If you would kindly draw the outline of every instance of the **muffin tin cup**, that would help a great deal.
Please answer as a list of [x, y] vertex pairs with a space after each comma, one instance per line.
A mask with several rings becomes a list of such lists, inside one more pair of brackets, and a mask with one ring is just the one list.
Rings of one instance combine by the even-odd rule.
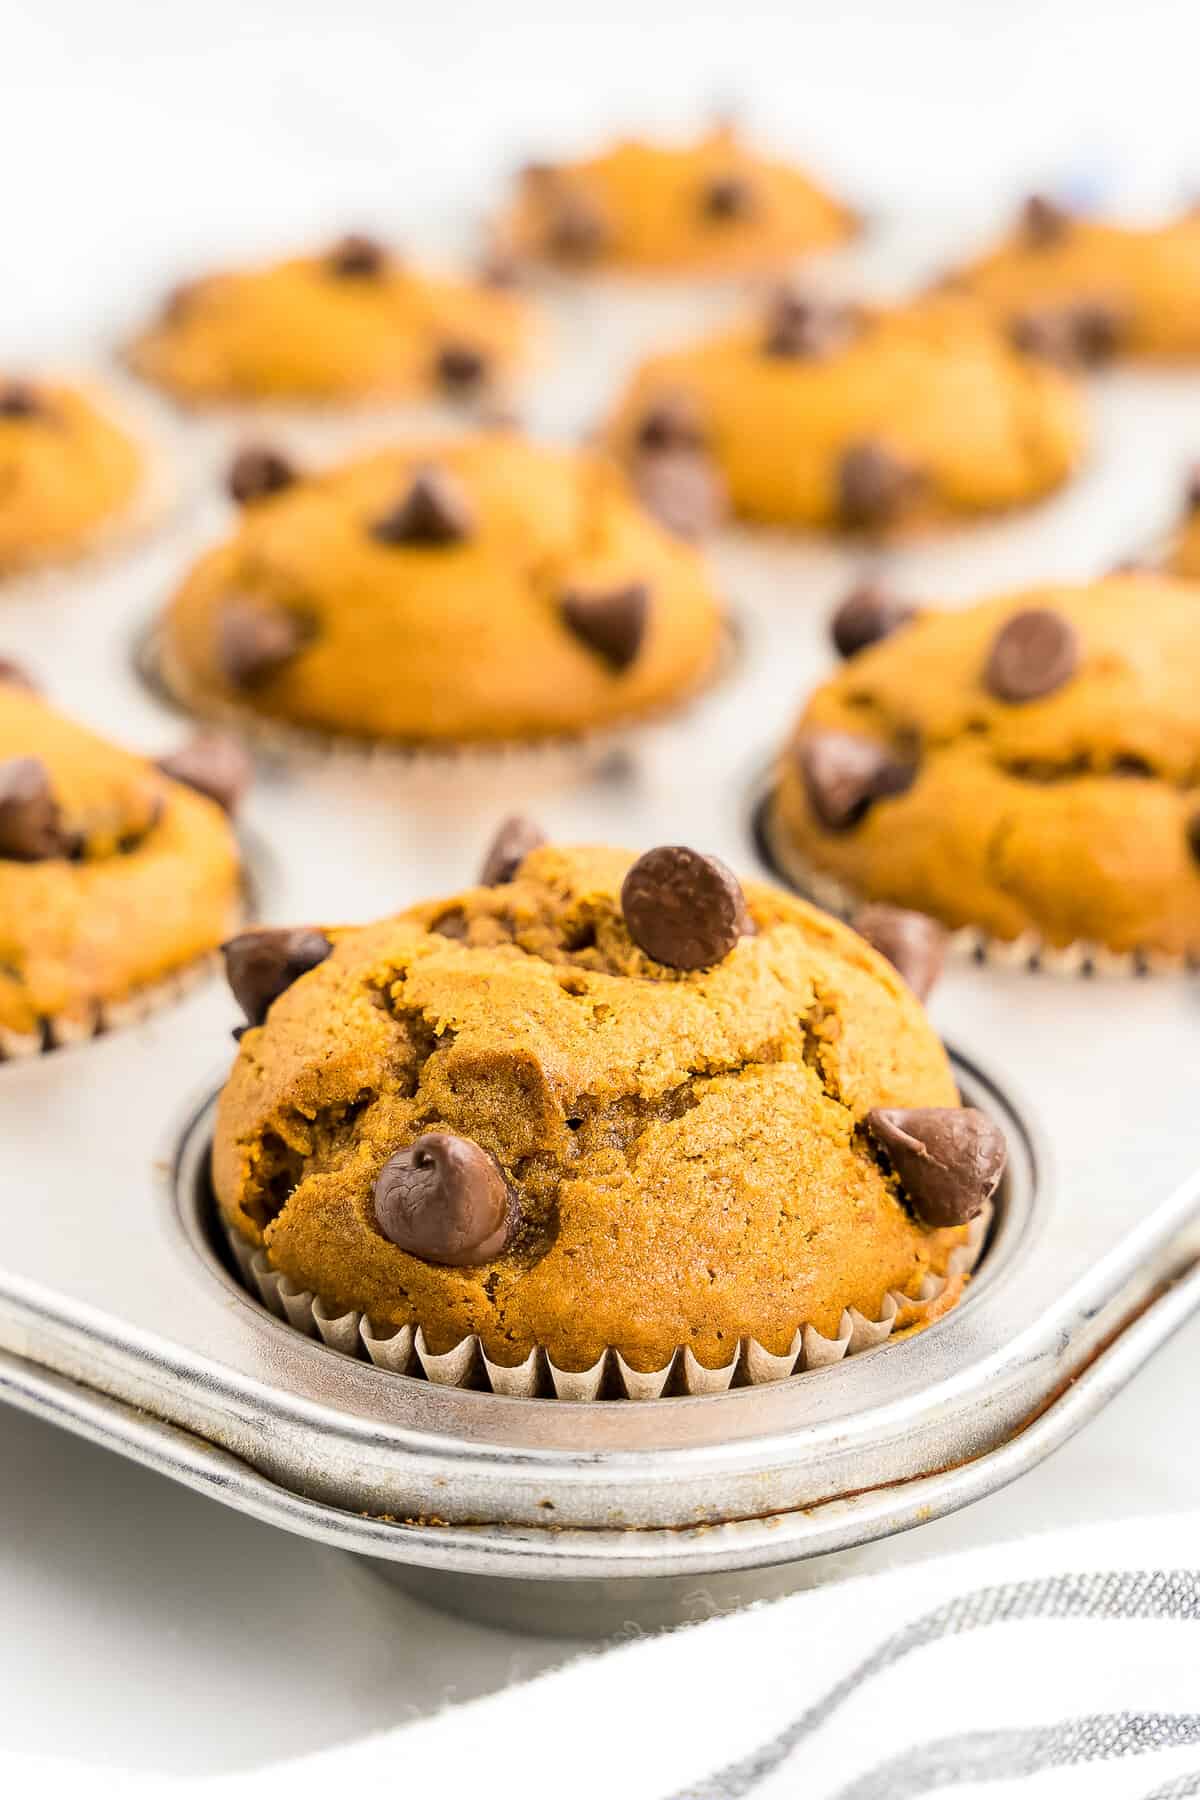
[[[1120, 951], [1081, 939], [1065, 946], [1049, 944], [1036, 931], [1028, 931], [1011, 940], [998, 938], [979, 927], [970, 925], [950, 931], [950, 953], [961, 960], [994, 967], [1062, 977], [1116, 976], [1121, 978], [1184, 974], [1195, 971], [1196, 958], [1156, 950]], [[769, 791], [756, 807], [754, 830], [762, 856], [773, 874], [825, 910], [849, 922], [867, 900], [826, 870], [819, 869], [788, 840], [774, 815], [773, 796]]]
[[140, 1022], [151, 1014], [174, 1003], [217, 972], [220, 958], [214, 949], [159, 980], [136, 987], [119, 999], [92, 1000], [81, 1013], [42, 1017], [38, 1030], [23, 1033], [0, 1025], [0, 1063], [26, 1060], [72, 1046]]
[[81, 388], [136, 444], [142, 460], [141, 474], [134, 497], [112, 518], [97, 522], [72, 544], [34, 549], [0, 563], [0, 601], [35, 599], [49, 586], [84, 569], [90, 572], [113, 565], [143, 542], [173, 523], [201, 490], [203, 474], [193, 444], [187, 443], [161, 406], [133, 387], [128, 377], [107, 369], [55, 371], [55, 378]]
[[616, 756], [643, 748], [656, 734], [693, 720], [692, 716], [728, 680], [740, 656], [741, 630], [733, 614], [726, 614], [716, 660], [703, 681], [667, 704], [573, 734], [538, 738], [435, 744], [411, 743], [334, 733], [270, 718], [212, 696], [196, 694], [180, 670], [168, 667], [159, 630], [154, 622], [136, 638], [133, 648], [134, 668], [155, 697], [196, 720], [231, 732], [256, 753], [281, 762], [336, 764], [350, 768], [365, 766], [404, 776], [450, 775], [457, 784], [463, 776], [503, 774], [519, 787], [527, 776], [534, 787], [548, 776], [574, 780]]
[[967, 1241], [951, 1252], [946, 1276], [926, 1275], [916, 1298], [889, 1291], [875, 1320], [850, 1307], [844, 1310], [835, 1337], [827, 1337], [809, 1323], [798, 1326], [786, 1353], [772, 1354], [754, 1338], [742, 1338], [727, 1365], [712, 1369], [700, 1363], [689, 1346], [679, 1346], [660, 1370], [644, 1372], [633, 1369], [617, 1349], [609, 1347], [587, 1371], [560, 1369], [545, 1350], [536, 1346], [519, 1365], [498, 1365], [487, 1356], [477, 1335], [469, 1335], [444, 1353], [430, 1351], [422, 1327], [407, 1325], [390, 1335], [378, 1335], [364, 1314], [331, 1306], [272, 1267], [264, 1251], [248, 1244], [222, 1217], [219, 1227], [244, 1285], [278, 1319], [339, 1353], [369, 1362], [389, 1373], [415, 1377], [442, 1386], [480, 1389], [509, 1397], [574, 1401], [643, 1400], [724, 1393], [734, 1386], [759, 1386], [839, 1363], [898, 1337], [918, 1331], [955, 1306], [984, 1249], [994, 1214], [990, 1204], [969, 1224]]

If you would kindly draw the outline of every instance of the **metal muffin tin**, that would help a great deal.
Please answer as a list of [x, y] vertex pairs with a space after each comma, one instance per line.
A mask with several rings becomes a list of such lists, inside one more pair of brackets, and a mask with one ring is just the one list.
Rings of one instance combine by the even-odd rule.
[[[347, 1359], [280, 1324], [235, 1284], [210, 1234], [206, 1169], [212, 1100], [227, 1065], [235, 1006], [217, 982], [122, 1032], [0, 1071], [6, 1225], [0, 1252], [0, 1389], [7, 1398], [280, 1527], [366, 1555], [443, 1605], [542, 1629], [579, 1631], [688, 1615], [701, 1580], [709, 1607], [802, 1581], [806, 1563], [963, 1506], [1031, 1467], [1103, 1405], [1200, 1303], [1200, 988], [1185, 979], [1074, 979], [956, 966], [934, 998], [933, 1019], [952, 1045], [963, 1093], [1003, 1121], [1013, 1154], [991, 1245], [965, 1302], [922, 1335], [786, 1381], [707, 1397], [570, 1404], [439, 1387]], [[762, 876], [752, 823], [762, 769], [806, 689], [827, 665], [824, 616], [860, 559], [840, 550], [729, 537], [715, 557], [743, 630], [739, 667], [682, 718], [631, 734], [620, 754], [401, 764], [334, 758], [265, 763], [248, 809], [247, 840], [262, 917], [278, 920], [361, 920], [469, 881], [499, 812], [524, 807], [561, 841], [692, 842]], [[40, 668], [55, 699], [126, 740], [161, 749], [183, 728], [134, 674], [128, 644], [220, 518], [215, 500], [124, 561], [0, 597], [0, 649]], [[956, 570], [971, 569], [970, 591], [1035, 574], [1065, 534], [1100, 516], [1088, 483], [1033, 517], [916, 547], [912, 565], [927, 592], [954, 592]]]

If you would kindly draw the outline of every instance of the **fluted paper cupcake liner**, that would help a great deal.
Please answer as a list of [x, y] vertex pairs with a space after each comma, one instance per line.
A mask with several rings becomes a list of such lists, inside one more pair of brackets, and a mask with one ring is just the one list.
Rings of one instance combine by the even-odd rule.
[[184, 673], [165, 658], [161, 633], [155, 622], [140, 633], [133, 646], [134, 665], [140, 677], [157, 697], [191, 716], [235, 734], [252, 750], [280, 761], [336, 762], [394, 772], [516, 771], [527, 765], [541, 775], [560, 763], [564, 773], [573, 776], [619, 752], [633, 749], [655, 731], [676, 726], [728, 679], [740, 654], [740, 630], [732, 613], [722, 620], [721, 642], [712, 667], [701, 681], [672, 701], [575, 733], [538, 737], [437, 743], [358, 737], [280, 721], [210, 695], [197, 692]]
[[519, 1365], [507, 1366], [489, 1359], [477, 1334], [468, 1335], [448, 1351], [432, 1353], [418, 1324], [381, 1337], [362, 1313], [331, 1306], [272, 1267], [264, 1251], [248, 1244], [222, 1217], [220, 1226], [245, 1287], [278, 1319], [341, 1354], [370, 1362], [383, 1371], [450, 1386], [479, 1388], [509, 1397], [590, 1401], [605, 1399], [649, 1400], [667, 1396], [723, 1393], [734, 1386], [763, 1385], [839, 1362], [924, 1327], [955, 1305], [984, 1248], [994, 1211], [990, 1205], [969, 1225], [967, 1240], [950, 1253], [946, 1275], [926, 1275], [915, 1298], [889, 1291], [874, 1321], [853, 1308], [844, 1309], [836, 1335], [828, 1338], [809, 1324], [798, 1325], [787, 1352], [774, 1354], [752, 1338], [741, 1339], [728, 1363], [716, 1369], [701, 1364], [689, 1346], [678, 1347], [661, 1369], [649, 1372], [634, 1370], [615, 1347], [604, 1351], [590, 1370], [572, 1371], [559, 1368], [545, 1350], [535, 1347]]
[[[949, 931], [949, 952], [959, 959], [983, 965], [1065, 977], [1179, 975], [1196, 969], [1199, 956], [1184, 956], [1153, 949], [1122, 951], [1081, 939], [1064, 946], [1049, 944], [1037, 931], [1029, 930], [1010, 940], [999, 938], [981, 927], [970, 925]], [[772, 796], [767, 796], [760, 809], [758, 825], [762, 846], [772, 870], [793, 888], [825, 910], [849, 922], [868, 900], [826, 870], [816, 867], [790, 840], [776, 816]]]
[[141, 459], [141, 471], [134, 496], [114, 515], [87, 528], [73, 543], [35, 548], [6, 556], [0, 563], [0, 599], [7, 601], [35, 596], [55, 581], [87, 567], [93, 571], [126, 554], [174, 520], [191, 497], [200, 490], [195, 456], [165, 421], [162, 410], [141, 393], [131, 392], [128, 380], [86, 371], [55, 373], [55, 379], [81, 388], [134, 441]]
[[92, 1000], [77, 1014], [44, 1017], [34, 1032], [20, 1032], [0, 1025], [0, 1063], [27, 1059], [76, 1044], [138, 1022], [154, 1012], [173, 1003], [216, 972], [219, 960], [216, 950], [190, 962], [157, 981], [136, 987], [119, 999]]

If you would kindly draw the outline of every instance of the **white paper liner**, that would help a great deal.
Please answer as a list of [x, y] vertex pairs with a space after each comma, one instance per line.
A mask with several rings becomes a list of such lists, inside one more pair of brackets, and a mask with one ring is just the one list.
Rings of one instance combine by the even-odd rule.
[[201, 471], [190, 448], [165, 421], [163, 410], [123, 378], [106, 371], [53, 370], [46, 377], [60, 384], [77, 387], [114, 423], [134, 441], [142, 462], [138, 485], [130, 501], [113, 516], [97, 522], [72, 543], [34, 549], [0, 563], [0, 600], [34, 598], [48, 586], [84, 567], [91, 569], [120, 557], [174, 520], [199, 487]]
[[[1195, 970], [1199, 959], [1152, 949], [1123, 952], [1081, 939], [1066, 946], [1049, 945], [1036, 931], [1028, 931], [1011, 940], [997, 938], [980, 927], [968, 925], [949, 932], [949, 954], [976, 964], [1067, 977], [1177, 975]], [[770, 867], [786, 882], [823, 909], [850, 923], [867, 900], [827, 871], [817, 868], [789, 839], [775, 812], [772, 795], [768, 795], [760, 806], [759, 830]]]
[[339, 763], [394, 773], [437, 770], [489, 773], [530, 764], [541, 774], [557, 763], [571, 777], [618, 752], [634, 747], [639, 739], [660, 729], [676, 727], [730, 677], [741, 654], [741, 630], [735, 614], [729, 610], [722, 618], [720, 644], [712, 667], [700, 682], [670, 702], [571, 734], [512, 740], [496, 739], [443, 744], [395, 741], [338, 734], [276, 720], [191, 689], [183, 672], [167, 665], [157, 624], [153, 622], [134, 640], [133, 657], [136, 672], [157, 698], [197, 719], [232, 733], [258, 754], [283, 761]]
[[217, 952], [213, 950], [160, 980], [136, 988], [118, 1000], [92, 1000], [80, 1015], [44, 1018], [37, 1032], [23, 1034], [0, 1025], [0, 1062], [23, 1060], [80, 1043], [113, 1030], [136, 1023], [160, 1008], [173, 1003], [216, 972], [219, 960]]
[[511, 1367], [492, 1362], [473, 1333], [446, 1352], [435, 1354], [428, 1348], [422, 1328], [406, 1325], [390, 1336], [378, 1336], [363, 1313], [334, 1309], [272, 1267], [264, 1251], [249, 1244], [221, 1216], [220, 1226], [244, 1285], [278, 1319], [340, 1353], [368, 1361], [386, 1372], [422, 1378], [439, 1385], [479, 1388], [506, 1396], [586, 1401], [605, 1399], [648, 1400], [670, 1395], [722, 1394], [733, 1386], [760, 1385], [831, 1365], [883, 1344], [898, 1327], [906, 1333], [929, 1322], [950, 1281], [972, 1273], [986, 1244], [994, 1210], [990, 1204], [968, 1226], [967, 1240], [950, 1253], [946, 1276], [926, 1275], [915, 1298], [889, 1291], [875, 1320], [847, 1308], [832, 1339], [806, 1323], [798, 1328], [786, 1353], [773, 1355], [753, 1338], [740, 1339], [726, 1365], [714, 1369], [701, 1364], [688, 1345], [676, 1350], [660, 1371], [634, 1371], [617, 1349], [606, 1350], [591, 1368], [581, 1372], [559, 1369], [545, 1351], [535, 1347], [522, 1363]]

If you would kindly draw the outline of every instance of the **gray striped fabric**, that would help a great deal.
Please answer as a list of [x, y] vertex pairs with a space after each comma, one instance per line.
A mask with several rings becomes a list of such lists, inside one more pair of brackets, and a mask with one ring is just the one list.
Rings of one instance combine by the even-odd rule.
[[[1192, 1569], [1071, 1574], [974, 1590], [928, 1613], [885, 1641], [827, 1693], [749, 1755], [674, 1795], [671, 1800], [741, 1800], [777, 1770], [853, 1693], [904, 1658], [942, 1640], [1018, 1620], [1200, 1619], [1200, 1572]], [[921, 1745], [849, 1784], [838, 1800], [865, 1800], [885, 1792], [895, 1800], [972, 1780], [1011, 1778], [1058, 1766], [1136, 1755], [1152, 1750], [1200, 1742], [1200, 1713], [1183, 1715], [1121, 1714], [1079, 1718], [1036, 1729], [966, 1734]], [[1146, 1799], [1175, 1800], [1174, 1787]], [[1180, 1796], [1200, 1793], [1200, 1787], [1183, 1786]]]

